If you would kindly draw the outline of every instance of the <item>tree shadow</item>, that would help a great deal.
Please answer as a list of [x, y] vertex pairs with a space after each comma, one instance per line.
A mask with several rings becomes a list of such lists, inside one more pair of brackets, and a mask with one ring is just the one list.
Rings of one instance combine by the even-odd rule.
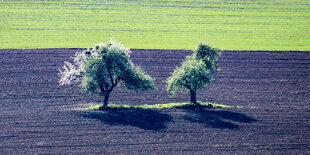
[[106, 124], [112, 125], [133, 126], [143, 129], [148, 130], [158, 130], [165, 129], [166, 125], [165, 124], [172, 121], [172, 117], [170, 115], [161, 113], [161, 112], [149, 109], [127, 108], [120, 108], [116, 109], [111, 109], [104, 111], [93, 111], [82, 114], [83, 118], [88, 118], [100, 120]]
[[206, 109], [202, 107], [197, 107], [193, 108], [181, 108], [184, 110], [189, 114], [183, 118], [189, 121], [202, 124], [206, 127], [216, 128], [225, 129], [238, 129], [240, 126], [232, 122], [246, 123], [250, 123], [258, 121], [257, 120], [240, 113], [233, 112], [227, 111], [217, 111]]

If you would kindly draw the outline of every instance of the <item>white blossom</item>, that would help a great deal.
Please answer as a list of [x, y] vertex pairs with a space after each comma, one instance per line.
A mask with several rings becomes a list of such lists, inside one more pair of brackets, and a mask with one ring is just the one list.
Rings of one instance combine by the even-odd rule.
[[115, 49], [117, 50], [124, 51], [129, 57], [129, 55], [131, 52], [132, 51], [128, 48], [121, 46], [120, 43], [117, 42], [110, 38], [109, 42], [109, 46], [111, 49]]
[[59, 69], [59, 71], [58, 76], [60, 77], [59, 84], [62, 85], [68, 85], [74, 82], [76, 82], [80, 81], [81, 74], [82, 70], [76, 66], [77, 65], [71, 64], [72, 63], [66, 61], [63, 67], [64, 70], [63, 71]]
[[[83, 66], [88, 60], [92, 58], [101, 57], [101, 54], [95, 49], [97, 48], [88, 48], [86, 51], [87, 52], [91, 54], [85, 54], [85, 51], [76, 52], [74, 57], [72, 57], [73, 61], [73, 63], [67, 62], [66, 61], [63, 67], [63, 70], [59, 69], [58, 77], [59, 76], [60, 77], [59, 82], [60, 85], [69, 85], [75, 82], [79, 82], [80, 81], [84, 71]], [[117, 42], [111, 39], [110, 39], [108, 43], [107, 44], [101, 43], [100, 42], [97, 46], [101, 47], [104, 46], [109, 48], [109, 50], [114, 49], [112, 50], [123, 51], [130, 58], [130, 56], [131, 50], [122, 46]], [[134, 66], [133, 62], [129, 58], [129, 63], [132, 68], [134, 67]]]

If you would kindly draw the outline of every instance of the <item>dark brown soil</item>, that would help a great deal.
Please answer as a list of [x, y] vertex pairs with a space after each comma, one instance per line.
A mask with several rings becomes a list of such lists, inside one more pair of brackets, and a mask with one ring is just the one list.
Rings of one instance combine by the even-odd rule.
[[[114, 110], [107, 112], [78, 110], [94, 103], [99, 105], [103, 98], [80, 93], [78, 86], [58, 86], [58, 69], [62, 66], [64, 61], [69, 61], [71, 56], [81, 49], [38, 49], [36, 50], [0, 50], [0, 154], [33, 154], [37, 153], [52, 154], [64, 153], [69, 154], [110, 154], [154, 154], [195, 154], [272, 153], [310, 153], [310, 52], [298, 52], [288, 51], [278, 52], [256, 51], [224, 51], [220, 61], [221, 70], [216, 76], [216, 81], [203, 92], [199, 92], [199, 100], [234, 106], [234, 108], [214, 109], [176, 109], [154, 110]], [[129, 91], [120, 86], [112, 93], [110, 103], [119, 104], [152, 104], [189, 101], [189, 97], [186, 93], [171, 97], [166, 93], [164, 81], [182, 60], [187, 55], [191, 54], [191, 51], [163, 50], [133, 50], [132, 57], [135, 64], [141, 65], [144, 70], [156, 79], [157, 90], [145, 92]]]

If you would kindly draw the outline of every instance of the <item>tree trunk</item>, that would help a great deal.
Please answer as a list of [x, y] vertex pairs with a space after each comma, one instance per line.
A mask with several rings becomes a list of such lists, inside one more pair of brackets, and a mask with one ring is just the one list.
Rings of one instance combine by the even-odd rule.
[[108, 105], [109, 95], [111, 94], [108, 93], [104, 95], [104, 107], [107, 107]]
[[195, 104], [197, 104], [196, 95], [196, 90], [190, 90], [191, 98], [191, 102]]

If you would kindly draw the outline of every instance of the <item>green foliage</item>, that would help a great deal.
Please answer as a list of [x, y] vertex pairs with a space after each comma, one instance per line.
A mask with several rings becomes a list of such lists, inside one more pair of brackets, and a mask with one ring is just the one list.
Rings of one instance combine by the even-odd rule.
[[201, 43], [192, 55], [188, 56], [183, 62], [181, 66], [174, 70], [173, 74], [167, 79], [167, 91], [173, 94], [175, 94], [177, 91], [186, 92], [196, 93], [197, 90], [203, 90], [207, 84], [211, 82], [213, 79], [213, 74], [218, 68], [218, 61], [217, 63], [218, 58], [221, 54], [221, 51], [219, 49], [213, 48], [205, 44]]
[[217, 47], [227, 50], [310, 50], [310, 8], [309, 10], [310, 1], [306, 0], [213, 0], [159, 0], [85, 0], [3, 0], [0, 4], [0, 48], [87, 48], [91, 44], [103, 38], [108, 38], [112, 36], [122, 41], [126, 47], [144, 49], [192, 49], [194, 45], [203, 40], [207, 40]]
[[[135, 105], [137, 106], [131, 105], [120, 105], [112, 104], [108, 105], [108, 108], [113, 109], [130, 109], [128, 108], [135, 109], [161, 109], [178, 108], [195, 107], [199, 107], [216, 108], [229, 108], [232, 106], [223, 105], [214, 103], [206, 102], [197, 102], [200, 104], [194, 104], [190, 102], [186, 102], [184, 103], [170, 103], [164, 104], [146, 105]], [[102, 108], [102, 105], [92, 105], [88, 108], [85, 109], [87, 110], [97, 110]]]
[[125, 76], [122, 77], [121, 83], [125, 86], [130, 90], [140, 89], [141, 90], [153, 89], [154, 87], [154, 80], [149, 76], [144, 73], [139, 66], [134, 66], [133, 68], [125, 71], [124, 70]]
[[93, 93], [99, 93], [105, 96], [105, 105], [107, 105], [108, 99], [111, 92], [116, 86], [120, 84], [126, 86], [128, 89], [133, 90], [139, 89], [143, 90], [152, 89], [154, 88], [154, 80], [148, 75], [143, 72], [139, 66], [135, 66], [132, 62], [129, 55], [131, 51], [126, 48], [121, 46], [117, 43], [112, 40], [111, 39], [109, 43], [103, 44], [99, 44], [92, 49], [88, 49], [82, 52], [78, 52], [74, 59], [76, 64], [73, 64], [66, 62], [64, 67], [64, 71], [60, 71], [59, 75], [60, 77], [60, 85], [70, 84], [74, 81], [81, 81], [80, 86], [83, 91]]
[[99, 91], [104, 94], [109, 93], [113, 90], [113, 88], [119, 84], [125, 85], [128, 89], [132, 90], [139, 89], [143, 90], [152, 89], [154, 86], [154, 81], [151, 77], [147, 75], [141, 70], [139, 66], [134, 66], [130, 58], [128, 49], [118, 47], [114, 42], [109, 42], [111, 43], [105, 45], [101, 44], [92, 49], [85, 51], [84, 52], [87, 57], [87, 60], [83, 66], [84, 73], [82, 78], [82, 82], [81, 86], [82, 90], [93, 93]]
[[204, 89], [206, 84], [210, 82], [212, 80], [211, 77], [210, 71], [206, 68], [204, 63], [201, 61], [196, 61], [198, 60], [191, 58], [193, 57], [187, 57], [185, 61], [183, 62], [181, 67], [177, 68], [173, 73], [172, 76], [169, 77], [167, 81], [168, 86], [167, 87], [168, 92], [175, 94], [178, 91], [187, 92], [185, 91], [194, 90], [200, 90]]
[[194, 57], [196, 59], [205, 63], [207, 70], [208, 70], [212, 73], [218, 69], [218, 63], [217, 61], [219, 56], [221, 56], [221, 50], [216, 48], [214, 48], [204, 43], [200, 43], [198, 47], [194, 52], [193, 58]]

